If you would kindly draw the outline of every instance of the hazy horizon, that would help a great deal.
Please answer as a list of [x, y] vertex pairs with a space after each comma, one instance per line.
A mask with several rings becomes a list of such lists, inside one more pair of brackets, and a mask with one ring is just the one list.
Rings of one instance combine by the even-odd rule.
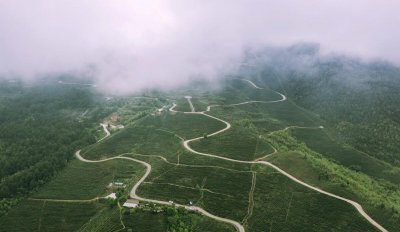
[[41, 0], [33, 2], [18, 0], [0, 2], [0, 78], [21, 78], [25, 80], [33, 80], [44, 75], [66, 73], [92, 77], [101, 90], [122, 93], [131, 93], [148, 87], [175, 87], [186, 83], [194, 78], [203, 78], [213, 80], [222, 74], [234, 71], [243, 58], [245, 51], [258, 49], [270, 46], [288, 46], [301, 42], [320, 43], [320, 53], [324, 55], [334, 53], [360, 57], [362, 59], [381, 59], [400, 64], [400, 53], [398, 52], [400, 36], [398, 32], [400, 3], [393, 1], [355, 1], [305, 1], [284, 0], [279, 2], [267, 1], [233, 1], [228, 4], [224, 1], [152, 1], [151, 3], [139, 1], [73, 1], [59, 0], [55, 1]]

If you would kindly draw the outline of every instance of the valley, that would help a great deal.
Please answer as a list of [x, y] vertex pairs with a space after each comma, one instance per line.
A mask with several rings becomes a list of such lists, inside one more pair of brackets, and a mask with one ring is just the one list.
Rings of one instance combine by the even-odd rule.
[[[43, 208], [45, 214], [60, 207], [68, 207], [52, 223], [58, 220], [70, 221], [63, 231], [75, 230], [88, 231], [95, 227], [100, 231], [158, 231], [150, 228], [171, 228], [177, 225], [170, 222], [167, 213], [170, 209], [179, 209], [173, 218], [184, 218], [177, 228], [187, 228], [194, 231], [264, 231], [266, 227], [270, 231], [324, 231], [326, 227], [337, 230], [368, 231], [391, 231], [397, 224], [378, 216], [385, 212], [376, 201], [385, 201], [385, 205], [394, 204], [400, 199], [396, 192], [390, 197], [381, 195], [386, 186], [364, 174], [339, 166], [325, 157], [325, 150], [320, 150], [320, 145], [309, 147], [297, 141], [326, 130], [327, 125], [324, 121], [299, 109], [290, 102], [284, 94], [259, 86], [249, 79], [233, 79], [227, 82], [227, 89], [211, 94], [204, 90], [192, 90], [186, 93], [173, 93], [183, 99], [179, 104], [171, 99], [164, 103], [159, 97], [136, 97], [111, 101], [104, 103], [120, 105], [114, 113], [118, 115], [117, 122], [125, 126], [114, 130], [115, 125], [101, 123], [102, 134], [96, 143], [82, 148], [75, 153], [76, 160], [71, 161], [67, 168], [47, 184], [0, 219], [1, 225], [10, 225], [30, 205], [43, 203], [43, 207], [50, 203], [53, 208]], [[26, 228], [36, 228], [40, 231], [53, 225], [43, 221], [43, 216], [32, 215]], [[113, 180], [123, 182], [127, 187], [117, 190], [117, 200], [104, 198], [115, 190], [104, 187]], [[130, 221], [140, 215], [149, 219], [156, 217], [159, 224], [142, 224], [147, 228], [140, 228], [140, 224]], [[121, 204], [129, 198], [140, 201], [138, 209], [125, 209]], [[374, 199], [358, 190], [366, 187], [363, 181], [376, 182], [370, 190]], [[75, 219], [74, 207], [83, 208], [88, 214]], [[324, 141], [333, 148], [342, 149], [340, 144]], [[349, 184], [358, 181], [357, 188], [347, 187], [343, 181]], [[351, 173], [342, 180], [339, 171]], [[104, 219], [107, 223], [102, 225]]]

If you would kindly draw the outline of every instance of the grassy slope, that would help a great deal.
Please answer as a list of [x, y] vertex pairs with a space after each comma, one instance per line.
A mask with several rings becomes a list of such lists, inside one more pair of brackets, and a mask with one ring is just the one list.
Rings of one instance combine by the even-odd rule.
[[206, 158], [203, 156], [187, 152], [185, 152], [180, 155], [180, 162], [181, 164], [192, 165], [198, 165], [215, 166], [225, 168], [233, 169], [235, 170], [248, 171], [250, 170], [250, 166], [246, 164], [239, 163], [223, 160], [216, 158], [208, 157]]
[[[348, 180], [342, 180], [343, 177], [334, 172], [328, 168], [323, 168], [315, 164], [309, 156], [295, 152], [286, 152], [284, 153], [280, 153], [269, 158], [272, 162], [298, 178], [307, 182], [313, 185], [347, 198], [352, 199], [362, 204], [366, 212], [370, 214], [375, 220], [383, 224], [390, 232], [400, 225], [400, 221], [391, 210], [390, 207], [383, 208], [376, 205], [375, 198], [380, 195], [373, 195], [376, 193], [370, 193], [371, 188], [379, 194], [381, 194], [382, 186], [376, 185], [379, 183], [371, 183], [371, 180], [363, 180], [368, 177], [362, 176], [358, 177], [358, 174], [344, 175]], [[370, 183], [371, 187], [370, 189], [363, 189], [362, 185], [365, 185], [366, 183]], [[358, 182], [354, 182], [354, 178], [358, 178]], [[392, 196], [386, 195], [392, 201]], [[370, 197], [373, 197], [373, 202]], [[377, 186], [375, 188], [371, 186]], [[325, 162], [330, 162], [326, 160]]]
[[[245, 215], [247, 208], [247, 195], [250, 188], [251, 180], [251, 173], [227, 170], [218, 168], [206, 167], [188, 167], [165, 164], [158, 166], [154, 166], [151, 174], [143, 185], [139, 189], [138, 194], [150, 198], [162, 199], [167, 201], [172, 200], [178, 203], [187, 204], [191, 201], [195, 204], [200, 206], [212, 213], [229, 218], [240, 219]], [[241, 183], [239, 186], [237, 183]]]
[[191, 112], [191, 109], [189, 104], [186, 98], [182, 97], [180, 99], [179, 97], [176, 101], [177, 106], [176, 106], [175, 110], [178, 111], [187, 112]]
[[216, 154], [222, 156], [240, 160], [253, 160], [257, 158], [261, 157], [273, 152], [272, 147], [258, 136], [257, 134], [253, 133], [245, 128], [239, 126], [235, 126], [223, 134], [193, 142], [190, 144], [192, 148], [198, 151], [207, 153]]
[[212, 97], [218, 99], [220, 104], [225, 105], [238, 103], [242, 102], [255, 100], [256, 101], [266, 101], [279, 100], [281, 97], [276, 93], [268, 89], [269, 88], [263, 89], [256, 89], [245, 81], [234, 79], [229, 81], [228, 81], [226, 86], [222, 89], [216, 92], [214, 92]]
[[400, 169], [395, 169], [390, 165], [349, 147], [345, 147], [329, 138], [327, 134], [322, 130], [293, 129], [291, 134], [298, 140], [305, 143], [309, 148], [329, 158], [337, 161], [341, 164], [347, 167], [359, 167], [360, 171], [378, 179], [381, 178], [392, 182], [396, 184], [400, 184]]
[[135, 231], [146, 232], [165, 232], [167, 228], [167, 223], [165, 215], [160, 213], [159, 214], [155, 214], [150, 212], [139, 212], [141, 213], [136, 213], [132, 215], [124, 215], [123, 219], [125, 224], [127, 228], [132, 228], [134, 232]]
[[[127, 228], [131, 228], [135, 231], [146, 232], [165, 232], [167, 229], [167, 216], [163, 213], [139, 212], [129, 215], [124, 215], [123, 219], [125, 224]], [[192, 228], [193, 232], [215, 231], [222, 232], [232, 232], [236, 231], [232, 226], [222, 223], [220, 223], [214, 220], [193, 213], [188, 215], [190, 215]]]
[[210, 105], [210, 103], [204, 98], [197, 98], [195, 97], [191, 99], [192, 103], [194, 106], [196, 111], [204, 111], [206, 110], [208, 105]]
[[112, 157], [126, 153], [136, 153], [147, 154], [162, 155], [170, 159], [174, 160], [177, 152], [181, 149], [180, 143], [180, 139], [172, 134], [164, 131], [159, 130], [156, 128], [148, 126], [130, 126], [116, 133], [107, 139], [84, 150], [83, 156], [92, 159], [98, 159], [101, 157]]
[[123, 228], [123, 227], [120, 220], [120, 210], [117, 208], [103, 208], [97, 212], [97, 214], [88, 221], [81, 227], [79, 228], [78, 232], [90, 232], [94, 231], [99, 232], [108, 232], [117, 231]]
[[346, 231], [375, 231], [374, 228], [361, 218], [354, 208], [344, 203], [326, 196], [317, 193], [297, 184], [283, 176], [274, 172], [268, 171], [260, 171], [257, 175], [257, 183], [254, 194], [254, 206], [253, 215], [249, 220], [249, 231]]
[[[130, 126], [86, 150], [85, 156], [91, 158], [113, 156], [128, 152], [140, 153], [146, 155], [164, 155], [170, 162], [191, 165], [206, 165], [215, 167], [189, 167], [182, 165], [169, 164], [156, 157], [130, 155], [136, 158], [149, 162], [153, 167], [151, 175], [139, 189], [138, 194], [145, 197], [168, 200], [186, 204], [191, 201], [216, 215], [230, 218], [240, 221], [249, 216], [246, 227], [251, 231], [375, 231], [352, 207], [347, 204], [311, 191], [297, 184], [266, 166], [240, 164], [192, 154], [183, 151], [179, 139], [172, 134], [158, 131], [157, 129], [166, 129], [185, 138], [193, 138], [222, 129], [224, 124], [201, 115], [174, 114], [166, 113], [159, 116], [144, 118], [134, 126]], [[255, 135], [262, 134], [267, 138], [269, 132], [289, 126], [320, 126], [321, 121], [287, 101], [279, 103], [265, 104], [253, 104], [231, 107], [214, 107], [211, 114], [232, 122], [233, 129], [211, 139], [216, 140], [197, 146], [199, 150], [211, 151], [217, 154], [238, 157], [242, 151], [250, 149], [255, 153]], [[305, 181], [354, 199], [355, 194], [334, 181], [320, 180], [321, 170], [314, 167], [306, 160], [299, 158], [298, 153], [278, 153], [271, 157], [272, 161], [285, 170]], [[234, 81], [233, 86], [229, 87], [216, 97], [210, 96], [209, 102], [224, 103], [235, 103], [247, 100], [267, 100], [276, 99], [277, 95], [271, 92], [254, 91], [240, 81]], [[124, 217], [126, 225], [136, 226], [141, 231], [165, 231], [165, 218], [158, 215], [142, 213]], [[390, 219], [391, 215], [388, 210], [376, 210], [376, 207], [366, 208], [379, 222], [383, 221], [389, 229], [396, 228], [397, 222]], [[198, 231], [224, 231], [223, 224], [198, 216]], [[249, 198], [253, 171], [256, 175], [256, 183], [253, 195], [254, 203], [252, 215], [248, 215]], [[100, 217], [113, 222], [107, 225], [116, 226], [118, 223], [111, 212], [101, 211]], [[100, 189], [100, 184], [94, 182], [92, 187]], [[95, 223], [91, 228], [97, 228], [102, 220], [98, 220], [99, 224]], [[70, 217], [67, 211], [62, 217]], [[21, 216], [23, 210], [13, 217]], [[278, 149], [289, 150], [290, 146]], [[230, 145], [240, 144], [233, 149]], [[77, 182], [70, 186], [80, 186]], [[215, 166], [233, 169], [227, 170]], [[63, 182], [61, 176], [59, 186]], [[240, 137], [243, 133], [247, 136]]]
[[157, 128], [169, 130], [186, 139], [202, 136], [205, 133], [211, 133], [219, 130], [225, 127], [223, 123], [218, 121], [202, 115], [198, 115], [178, 113], [166, 113], [162, 115], [154, 117], [147, 117], [140, 125], [149, 125], [153, 126]]

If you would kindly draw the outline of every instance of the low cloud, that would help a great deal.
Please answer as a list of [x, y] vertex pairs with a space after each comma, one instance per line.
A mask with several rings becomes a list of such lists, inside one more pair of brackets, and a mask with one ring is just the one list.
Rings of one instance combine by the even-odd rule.
[[248, 50], [256, 50], [265, 46], [286, 46], [299, 42], [315, 42], [320, 44], [322, 53], [341, 53], [359, 56], [366, 59], [381, 58], [400, 64], [399, 42], [400, 35], [398, 31], [400, 3], [390, 0], [384, 2], [376, 0], [366, 1], [319, 0], [301, 1], [292, 0], [272, 1], [254, 0], [250, 1], [238, 0], [229, 2], [220, 0], [208, 1], [180, 1], [88, 0], [75, 1], [67, 0], [39, 0], [35, 1], [13, 0], [0, 1], [0, 77], [33, 80], [43, 75], [69, 73], [92, 77], [101, 89], [116, 93], [130, 93], [146, 88], [159, 87], [167, 88], [182, 85], [196, 78], [215, 79], [223, 73], [234, 72]]

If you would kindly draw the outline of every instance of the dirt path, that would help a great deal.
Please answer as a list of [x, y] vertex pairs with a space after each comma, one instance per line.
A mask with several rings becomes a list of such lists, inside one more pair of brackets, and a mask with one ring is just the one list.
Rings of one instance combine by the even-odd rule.
[[169, 109], [169, 111], [174, 112], [179, 112], [175, 110], [175, 109], [177, 105], [178, 104], [174, 103], [173, 104]]
[[[371, 224], [379, 230], [383, 232], [387, 232], [387, 230], [374, 220], [365, 212], [360, 204], [356, 202], [351, 200], [334, 194], [323, 190], [308, 184], [298, 179], [269, 162], [265, 161], [249, 161], [237, 160], [206, 153], [198, 152], [191, 148], [189, 144], [190, 142], [202, 139], [204, 137], [197, 137], [197, 138], [186, 140], [183, 143], [184, 147], [189, 151], [196, 154], [211, 157], [225, 160], [234, 162], [254, 164], [262, 164], [271, 167], [279, 172], [297, 183], [320, 193], [337, 199], [348, 203], [352, 205], [360, 214], [362, 216]], [[208, 135], [208, 137], [217, 135], [231, 128], [231, 124], [228, 122], [223, 120], [207, 114], [203, 112], [198, 112], [201, 114], [214, 119], [222, 122], [226, 124], [226, 127], [223, 129]], [[283, 98], [274, 102], [278, 102], [287, 100], [286, 96], [278, 92], [277, 93]], [[257, 89], [262, 89], [249, 80], [241, 79], [248, 82]], [[250, 102], [239, 103], [235, 105], [243, 104], [247, 104], [256, 102], [260, 101], [248, 101]], [[292, 126], [284, 129], [285, 130], [292, 128], [303, 128], [305, 127]], [[210, 110], [212, 106], [208, 106], [207, 109]], [[323, 128], [323, 125], [317, 128]]]
[[[210, 112], [213, 107], [220, 107], [224, 105], [211, 105], [207, 106], [205, 111], [198, 111], [196, 112], [194, 107], [191, 101], [192, 96], [185, 96], [185, 98], [187, 98], [191, 108], [191, 112], [176, 111], [175, 108], [177, 105], [175, 102], [169, 109], [169, 111], [174, 112], [187, 113], [185, 114], [194, 113], [203, 113]], [[281, 93], [273, 90], [270, 91], [272, 91], [279, 95], [280, 95], [281, 98], [277, 100], [265, 101], [260, 101], [256, 100], [248, 101], [237, 103], [225, 105], [226, 106], [236, 106], [248, 104], [257, 103], [274, 103], [281, 102], [287, 100], [287, 97]], [[254, 87], [258, 89], [265, 89], [260, 87], [259, 87], [249, 80], [236, 78], [237, 79], [245, 81], [249, 83]], [[215, 118], [214, 119], [218, 120], [220, 119]]]
[[89, 109], [87, 109], [78, 117], [84, 117], [89, 111]]
[[192, 103], [191, 99], [193, 98], [190, 96], [185, 96], [185, 97], [187, 100], [190, 106], [191, 110], [191, 112], [196, 112], [193, 104]]
[[98, 197], [91, 199], [83, 200], [63, 199], [51, 199], [33, 198], [28, 198], [28, 200], [38, 201], [51, 202], [69, 203], [88, 203], [97, 201], [102, 197]]
[[[149, 202], [156, 203], [154, 204], [168, 205], [172, 206], [173, 204], [169, 202], [165, 201], [150, 199], [144, 198], [137, 195], [136, 192], [139, 187], [150, 174], [152, 169], [151, 165], [143, 161], [128, 157], [118, 156], [101, 160], [88, 160], [84, 158], [80, 155], [80, 149], [75, 154], [76, 158], [82, 162], [95, 163], [104, 162], [116, 159], [124, 159], [139, 163], [146, 167], [146, 172], [139, 181], [135, 184], [130, 192], [130, 197], [136, 199], [140, 201]], [[210, 213], [199, 207], [195, 206], [191, 206], [178, 204], [174, 204], [176, 206], [184, 208], [188, 210], [197, 212], [203, 215], [219, 221], [233, 225], [239, 232], [245, 232], [244, 227], [239, 223], [235, 221], [217, 216]]]
[[110, 133], [107, 127], [109, 126], [107, 125], [102, 123], [99, 125], [101, 125], [103, 129], [106, 134], [104, 137], [97, 141], [98, 142], [99, 142], [110, 136]]
[[265, 89], [258, 86], [254, 83], [251, 81], [250, 80], [237, 78], [237, 79], [248, 82], [249, 83], [255, 88], [258, 89]]
[[[194, 187], [187, 186], [175, 184], [174, 183], [156, 182], [150, 182], [146, 181], [142, 183], [148, 184], [159, 185], [167, 185], [176, 187], [181, 188], [189, 189], [194, 190], [199, 190], [198, 188]], [[202, 187], [201, 190], [212, 194], [221, 195], [228, 197], [232, 197], [234, 196], [230, 195], [224, 193], [216, 192], [206, 188]]]
[[349, 199], [344, 198], [334, 194], [310, 185], [294, 177], [273, 164], [266, 161], [258, 161], [258, 163], [263, 164], [264, 164], [273, 168], [278, 171], [292, 180], [308, 188], [323, 194], [340, 200], [346, 202], [350, 204], [357, 209], [358, 212], [370, 223], [378, 229], [383, 232], [387, 232], [388, 231], [375, 221], [365, 212], [360, 204], [356, 202]]
[[248, 219], [252, 216], [253, 212], [254, 204], [254, 193], [256, 185], [256, 178], [257, 174], [256, 172], [252, 172], [252, 182], [251, 187], [249, 193], [249, 199], [248, 212], [247, 214], [242, 221], [243, 226], [244, 225], [248, 225]]
[[[269, 166], [286, 176], [292, 180], [308, 188], [323, 194], [346, 202], [350, 204], [357, 209], [358, 212], [370, 223], [378, 229], [383, 232], [387, 232], [387, 230], [378, 223], [371, 218], [363, 209], [361, 205], [356, 202], [325, 191], [318, 188], [310, 185], [298, 179], [269, 162], [265, 161], [246, 161], [233, 159], [206, 153], [198, 152], [192, 149], [188, 144], [193, 141], [202, 139], [204, 137], [199, 137], [189, 140], [185, 140], [183, 144], [186, 149], [191, 152], [196, 154], [225, 160], [235, 162], [241, 163], [256, 164], [261, 164]], [[208, 137], [221, 133], [230, 128], [230, 125], [227, 121], [226, 123], [228, 126], [225, 128], [212, 134], [208, 135]], [[224, 120], [218, 119], [222, 121]], [[203, 114], [206, 115], [208, 114]]]
[[[360, 214], [370, 223], [382, 232], [386, 232], [388, 231], [371, 218], [363, 209], [361, 205], [354, 201], [339, 196], [310, 185], [296, 178], [273, 164], [266, 161], [255, 160], [253, 161], [248, 161], [238, 160], [206, 153], [198, 152], [191, 148], [189, 144], [190, 142], [202, 139], [204, 137], [199, 137], [191, 139], [185, 140], [183, 142], [184, 148], [190, 152], [200, 155], [224, 160], [233, 162], [251, 164], [259, 164], [269, 166], [290, 179], [297, 183], [320, 193], [337, 199], [348, 203], [355, 207]], [[139, 181], [135, 184], [130, 192], [130, 197], [142, 201], [165, 205], [172, 205], [172, 203], [165, 201], [144, 198], [137, 195], [136, 191], [149, 175], [151, 172], [151, 165], [143, 161], [128, 157], [118, 156], [101, 160], [88, 160], [82, 157], [79, 150], [74, 154], [80, 161], [92, 163], [104, 162], [116, 159], [123, 159], [139, 163], [146, 167], [146, 171]], [[219, 221], [233, 225], [239, 232], [245, 232], [244, 227], [239, 222], [229, 219], [220, 217], [213, 215], [201, 208], [196, 206], [191, 206], [178, 204], [174, 204], [175, 206], [184, 208], [188, 210], [195, 211], [203, 215]], [[195, 112], [191, 105], [192, 112], [184, 112], [182, 113], [200, 114], [219, 121], [225, 124], [225, 128], [210, 134], [207, 136], [209, 137], [217, 135], [231, 128], [231, 124], [228, 122], [216, 117], [206, 114], [206, 112], [210, 111], [212, 107], [219, 106], [217, 105], [212, 105], [207, 107], [207, 110], [203, 112]], [[286, 101], [286, 96], [278, 92], [275, 92], [281, 96], [281, 99], [273, 101], [250, 101], [234, 104], [231, 105], [239, 105], [255, 103], [272, 103]], [[249, 80], [241, 79], [247, 82], [257, 89], [262, 89]], [[175, 102], [169, 110], [170, 112], [179, 112], [174, 110], [176, 106]], [[102, 125], [107, 135], [103, 139], [109, 136], [108, 130]], [[286, 130], [291, 127], [287, 127]], [[255, 185], [255, 178], [254, 183]]]
[[[258, 86], [250, 80], [246, 79], [236, 78], [234, 79], [237, 79], [247, 82], [255, 88], [258, 89], [265, 89]], [[287, 99], [286, 96], [276, 91], [272, 90], [274, 92], [278, 94], [282, 97], [282, 100], [279, 101], [285, 101]]]
[[269, 144], [272, 148], [273, 150], [274, 151], [264, 156], [260, 157], [256, 159], [255, 160], [255, 161], [259, 161], [271, 156], [279, 152], [277, 150], [273, 145]]

